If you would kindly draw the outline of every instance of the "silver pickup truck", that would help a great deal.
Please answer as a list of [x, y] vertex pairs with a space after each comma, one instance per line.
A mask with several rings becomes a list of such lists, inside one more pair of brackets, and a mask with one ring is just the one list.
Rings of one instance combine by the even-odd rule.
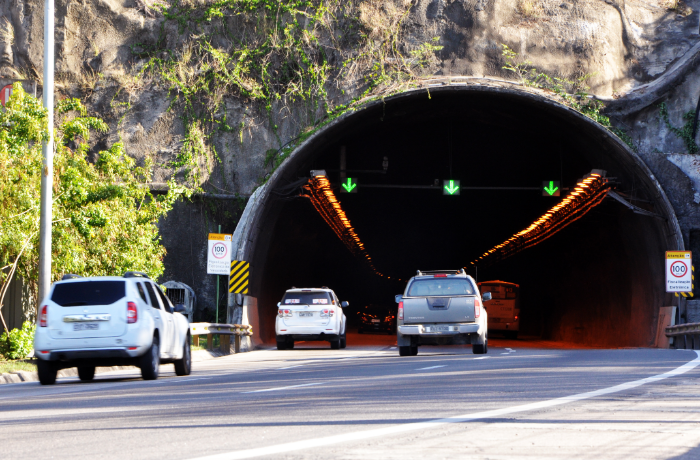
[[463, 268], [459, 270], [420, 271], [408, 281], [404, 294], [396, 296], [396, 301], [399, 305], [397, 319], [397, 342], [400, 356], [415, 356], [418, 352], [418, 346], [424, 344], [447, 344], [472, 343], [473, 354], [485, 354], [488, 350], [487, 314], [483, 306], [483, 301], [491, 300], [491, 294], [486, 292], [482, 298], [473, 278], [466, 274]]

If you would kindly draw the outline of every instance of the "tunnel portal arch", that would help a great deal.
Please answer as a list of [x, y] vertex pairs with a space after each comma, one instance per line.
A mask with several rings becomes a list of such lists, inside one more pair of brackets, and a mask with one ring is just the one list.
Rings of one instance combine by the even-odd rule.
[[[414, 89], [389, 97], [371, 102], [359, 109], [343, 115], [324, 126], [298, 146], [261, 187], [252, 195], [238, 224], [233, 239], [235, 259], [251, 262], [250, 295], [245, 297], [244, 318], [229, 317], [230, 322], [237, 319], [250, 322], [260, 339], [268, 341], [274, 338], [275, 301], [265, 298], [269, 248], [276, 231], [276, 222], [285, 203], [277, 198], [275, 192], [309, 174], [315, 159], [337, 143], [338, 138], [359, 135], [369, 130], [377, 130], [392, 117], [420, 117], [429, 112], [438, 113], [443, 109], [459, 113], [472, 113], [473, 119], [506, 136], [513, 130], [537, 131], [542, 136], [560, 135], [568, 145], [581, 151], [591, 164], [605, 163], [620, 183], [633, 184], [653, 203], [653, 211], [659, 218], [644, 216], [624, 224], [621, 239], [630, 238], [634, 240], [625, 250], [629, 253], [642, 253], [650, 259], [645, 262], [637, 256], [634, 266], [648, 264], [646, 271], [630, 273], [628, 279], [641, 274], [646, 283], [643, 287], [630, 289], [624, 296], [610, 294], [609, 305], [597, 309], [614, 308], [614, 303], [632, 303], [625, 307], [628, 333], [618, 340], [597, 340], [591, 337], [577, 339], [575, 334], [561, 335], [556, 338], [600, 345], [644, 346], [653, 345], [658, 307], [671, 304], [672, 298], [664, 292], [662, 260], [657, 260], [664, 250], [682, 250], [684, 246], [681, 232], [674, 210], [661, 186], [640, 157], [606, 128], [587, 117], [539, 93], [525, 90], [516, 86], [486, 84], [447, 85], [425, 89]], [[613, 331], [619, 327], [615, 322], [623, 320], [621, 314], [606, 319], [602, 330]], [[229, 304], [243, 305], [243, 297], [232, 297]], [[567, 320], [572, 324], [582, 321], [579, 313]]]

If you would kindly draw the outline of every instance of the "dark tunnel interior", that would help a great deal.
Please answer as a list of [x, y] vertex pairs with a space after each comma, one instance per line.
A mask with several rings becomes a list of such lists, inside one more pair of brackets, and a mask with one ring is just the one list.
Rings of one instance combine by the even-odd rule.
[[[263, 222], [268, 232], [261, 238], [254, 263], [266, 274], [255, 284], [260, 334], [265, 341], [273, 340], [276, 305], [287, 288], [328, 286], [351, 305], [345, 312], [351, 328], [356, 325], [356, 311], [368, 304], [395, 306], [394, 295], [403, 292], [405, 281], [418, 270], [468, 268], [468, 273], [480, 281], [501, 280], [521, 285], [521, 335], [588, 346], [647, 346], [653, 343], [658, 308], [672, 300], [663, 292], [663, 251], [668, 249], [663, 220], [636, 214], [609, 198], [583, 217], [542, 243], [492, 266], [469, 264], [480, 255], [524, 228], [565, 197], [542, 196], [541, 190], [462, 190], [458, 197], [442, 194], [442, 180], [461, 180], [461, 187], [539, 187], [543, 181], [558, 181], [567, 188], [593, 169], [604, 169], [616, 182], [616, 189], [639, 200], [634, 203], [654, 210], [654, 192], [605, 145], [606, 139], [548, 107], [505, 95], [437, 93], [381, 106], [336, 129], [283, 179], [288, 182], [308, 176], [311, 169], [326, 169], [337, 197], [377, 268], [392, 279], [377, 277], [352, 255], [322, 219], [307, 198], [297, 196], [298, 190], [288, 196], [273, 195]], [[340, 193], [340, 148], [345, 149], [347, 176], [358, 179], [358, 193]], [[368, 185], [433, 185], [437, 179], [440, 186], [433, 189], [373, 188]], [[366, 171], [383, 171], [383, 157], [389, 158], [386, 173]]]

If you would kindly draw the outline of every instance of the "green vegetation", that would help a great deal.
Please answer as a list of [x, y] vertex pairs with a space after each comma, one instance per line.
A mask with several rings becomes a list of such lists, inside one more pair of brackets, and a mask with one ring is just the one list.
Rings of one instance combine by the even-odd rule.
[[667, 107], [665, 102], [659, 105], [660, 112], [659, 113], [661, 118], [664, 122], [668, 129], [684, 142], [688, 154], [696, 154], [700, 149], [695, 141], [693, 134], [693, 126], [695, 118], [695, 111], [690, 111], [684, 114], [683, 118], [686, 122], [682, 128], [678, 128], [672, 125], [670, 121]]
[[21, 330], [16, 328], [8, 332], [4, 332], [0, 337], [0, 355], [7, 359], [14, 360], [26, 358], [32, 350], [33, 344], [34, 333], [36, 325], [28, 321], [23, 323]]
[[[165, 250], [161, 244], [156, 222], [168, 212], [179, 197], [190, 192], [171, 181], [168, 194], [153, 196], [147, 186], [151, 179], [151, 162], [147, 159], [144, 166], [136, 166], [134, 160], [124, 153], [121, 141], [100, 152], [91, 151], [88, 142], [93, 134], [107, 131], [107, 125], [100, 119], [88, 116], [82, 104], [77, 99], [64, 99], [55, 106], [56, 123], [53, 189], [52, 269], [54, 281], [66, 273], [76, 273], [84, 276], [119, 275], [128, 270], [144, 271], [155, 279], [162, 275]], [[30, 282], [37, 279], [40, 184], [43, 169], [41, 143], [47, 136], [47, 115], [40, 102], [23, 91], [21, 84], [17, 83], [5, 110], [0, 113], [0, 258], [1, 304], [12, 276], [19, 276]]]
[[4, 361], [0, 360], [0, 374], [5, 373], [10, 373], [18, 371], [36, 372], [36, 366], [33, 361], [20, 360]]
[[[292, 148], [330, 118], [336, 117], [373, 97], [385, 96], [413, 84], [418, 74], [435, 61], [434, 53], [441, 49], [436, 40], [398, 51], [403, 24], [411, 5], [409, 0], [372, 0], [361, 2], [306, 0], [218, 0], [206, 3], [182, 0], [171, 0], [155, 4], [168, 22], [176, 23], [181, 39], [186, 43], [176, 52], [166, 47], [165, 28], [155, 43], [143, 43], [131, 48], [136, 55], [149, 58], [137, 78], [154, 80], [168, 89], [172, 108], [176, 106], [185, 127], [185, 143], [171, 166], [178, 169], [193, 187], [201, 185], [202, 169], [221, 162], [215, 147], [216, 134], [220, 132], [237, 132], [241, 144], [245, 144], [245, 130], [261, 119], [276, 133], [281, 122], [295, 126], [299, 133], [289, 146], [279, 139], [279, 148], [267, 155], [266, 162], [275, 168], [287, 157]], [[227, 121], [226, 96], [235, 96], [246, 105], [241, 121]], [[337, 85], [339, 81], [358, 90], [359, 97], [349, 100]]]
[[585, 83], [594, 74], [586, 74], [571, 80], [560, 77], [553, 77], [536, 69], [530, 61], [524, 61], [520, 59], [518, 54], [502, 43], [502, 55], [506, 61], [503, 68], [516, 74], [524, 86], [540, 89], [551, 92], [557, 95], [562, 103], [597, 122], [608, 129], [626, 143], [631, 150], [637, 152], [637, 148], [632, 139], [624, 129], [612, 127], [609, 118], [600, 112], [604, 107], [603, 103], [591, 97], [588, 92], [589, 87]]

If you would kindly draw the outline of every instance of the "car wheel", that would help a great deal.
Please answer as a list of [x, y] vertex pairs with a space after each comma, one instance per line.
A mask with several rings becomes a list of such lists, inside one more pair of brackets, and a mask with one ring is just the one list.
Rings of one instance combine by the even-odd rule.
[[152, 344], [146, 353], [139, 358], [139, 366], [141, 369], [142, 378], [145, 380], [156, 380], [158, 377], [160, 360], [159, 351], [159, 341], [157, 336], [154, 336]]
[[399, 346], [399, 355], [402, 356], [411, 356], [411, 346]]
[[410, 349], [411, 356], [417, 356], [418, 352], [418, 346], [411, 346]]
[[346, 332], [344, 332], [340, 340], [340, 347], [341, 349], [345, 349], [347, 345], [347, 341]]
[[37, 367], [38, 374], [39, 380], [42, 385], [50, 385], [55, 384], [58, 370], [57, 367], [53, 362], [49, 361], [42, 360], [38, 360]]
[[341, 339], [339, 338], [330, 341], [330, 345], [331, 349], [340, 349], [340, 345]]
[[183, 376], [190, 375], [191, 371], [191, 357], [190, 338], [189, 334], [186, 338], [185, 343], [183, 347], [183, 357], [179, 360], [174, 361], [175, 373], [179, 376]]
[[511, 339], [513, 340], [517, 339], [518, 333], [517, 331], [506, 331], [506, 333], [505, 334], [507, 339]]
[[78, 366], [78, 375], [80, 380], [83, 381], [90, 381], [94, 379], [95, 371], [95, 366]]
[[288, 339], [286, 345], [287, 349], [294, 349], [295, 345], [295, 344], [294, 340], [290, 339]]

